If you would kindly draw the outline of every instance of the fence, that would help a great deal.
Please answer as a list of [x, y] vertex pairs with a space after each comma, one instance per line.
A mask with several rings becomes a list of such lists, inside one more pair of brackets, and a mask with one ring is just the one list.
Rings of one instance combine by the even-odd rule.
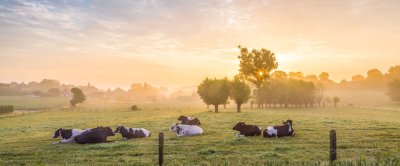
[[10, 113], [14, 111], [14, 106], [10, 105], [0, 105], [0, 114], [5, 114]]

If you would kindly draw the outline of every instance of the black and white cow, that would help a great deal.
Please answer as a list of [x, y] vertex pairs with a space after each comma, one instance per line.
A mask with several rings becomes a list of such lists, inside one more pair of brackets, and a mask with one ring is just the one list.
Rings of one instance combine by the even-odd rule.
[[74, 138], [75, 142], [80, 143], [78, 144], [95, 143], [99, 143], [106, 142], [108, 136], [116, 136], [110, 127], [98, 127], [96, 128], [95, 128], [85, 131], [79, 135], [75, 136]]
[[280, 126], [270, 126], [266, 129], [263, 132], [263, 137], [277, 137], [290, 136], [294, 136], [294, 130], [292, 126], [293, 122], [292, 120], [286, 120], [288, 121], [282, 123], [284, 124]]
[[182, 115], [177, 119], [181, 121], [181, 124], [190, 125], [201, 125], [200, 120], [198, 118], [194, 118], [188, 117]]
[[114, 132], [115, 133], [121, 133], [122, 137], [125, 139], [140, 138], [149, 137], [151, 136], [151, 132], [143, 128], [129, 128], [119, 125]]
[[190, 136], [199, 135], [203, 133], [203, 129], [198, 126], [194, 125], [184, 125], [176, 123], [171, 126], [170, 131], [176, 131], [178, 137], [179, 136]]
[[81, 134], [82, 133], [90, 129], [81, 130], [79, 129], [66, 129], [58, 128], [54, 133], [52, 137], [53, 139], [56, 138], [61, 137], [62, 139], [61, 141], [53, 143], [53, 144], [64, 143], [73, 143], [74, 141], [74, 137]]
[[256, 136], [261, 135], [261, 128], [259, 126], [253, 125], [247, 125], [243, 122], [240, 122], [236, 124], [233, 128], [233, 130], [235, 130], [239, 131], [239, 133], [235, 135], [238, 137], [247, 136]]

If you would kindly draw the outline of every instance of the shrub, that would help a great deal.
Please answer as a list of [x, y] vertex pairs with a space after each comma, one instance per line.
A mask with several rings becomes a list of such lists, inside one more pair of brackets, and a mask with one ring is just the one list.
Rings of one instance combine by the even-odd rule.
[[139, 110], [138, 106], [136, 105], [132, 105], [131, 108], [132, 112], [133, 111]]

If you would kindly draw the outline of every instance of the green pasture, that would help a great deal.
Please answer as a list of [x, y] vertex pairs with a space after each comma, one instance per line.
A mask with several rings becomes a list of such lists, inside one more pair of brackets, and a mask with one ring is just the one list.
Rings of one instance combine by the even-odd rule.
[[[340, 165], [400, 165], [400, 111], [384, 111], [355, 108], [330, 108], [244, 109], [242, 113], [236, 113], [234, 109], [221, 109], [219, 114], [204, 108], [174, 105], [149, 104], [145, 105], [138, 111], [129, 111], [130, 105], [103, 103], [103, 105], [93, 105], [87, 104], [75, 109], [46, 111], [28, 114], [8, 115], [0, 115], [0, 165], [158, 165], [158, 132], [165, 132], [165, 165], [329, 165], [329, 130], [336, 129], [337, 134], [338, 160], [335, 164]], [[50, 138], [56, 128], [90, 128], [98, 126], [110, 126], [115, 129], [118, 123], [129, 127], [142, 127], [152, 131], [152, 137], [143, 139], [123, 140], [120, 135], [108, 138], [109, 143], [83, 145], [75, 144], [64, 144], [52, 145], [59, 140]], [[279, 124], [288, 119], [292, 119], [296, 135], [293, 137], [275, 138], [250, 137], [246, 138], [236, 138], [232, 127], [239, 121], [259, 125], [264, 128], [270, 125]], [[197, 117], [201, 120], [205, 133], [199, 136], [187, 137], [178, 137], [168, 130], [181, 114]]]

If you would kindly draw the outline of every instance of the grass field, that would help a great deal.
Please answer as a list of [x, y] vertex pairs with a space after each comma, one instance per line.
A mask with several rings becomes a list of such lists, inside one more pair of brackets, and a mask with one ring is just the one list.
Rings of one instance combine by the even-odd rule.
[[[351, 108], [269, 109], [244, 109], [242, 113], [236, 113], [234, 109], [222, 109], [217, 113], [200, 108], [159, 105], [147, 106], [142, 110], [133, 112], [126, 109], [121, 105], [93, 108], [89, 105], [83, 105], [81, 109], [71, 110], [59, 110], [11, 116], [0, 116], [0, 165], [26, 165], [137, 165], [156, 165], [158, 161], [158, 132], [163, 131], [165, 135], [165, 165], [329, 165], [329, 132], [332, 128], [336, 129], [337, 135], [338, 157], [337, 165], [368, 165], [372, 164], [391, 165], [400, 165], [400, 111], [381, 111]], [[152, 131], [152, 138], [123, 141], [120, 135], [109, 137], [109, 143], [84, 145], [72, 144], [52, 145], [56, 141], [50, 138], [57, 127], [70, 128], [89, 128], [99, 126], [110, 126], [114, 128], [119, 124], [131, 127], [143, 127]], [[234, 138], [236, 131], [232, 130], [233, 125], [239, 121], [244, 121], [249, 124], [257, 124], [264, 128], [272, 124], [280, 124], [287, 119], [294, 120], [295, 137], [275, 138], [265, 139], [261, 137], [245, 138]], [[199, 136], [178, 138], [174, 133], [168, 131], [171, 124], [177, 122], [177, 117], [182, 114], [197, 117], [201, 120], [205, 133]]]

